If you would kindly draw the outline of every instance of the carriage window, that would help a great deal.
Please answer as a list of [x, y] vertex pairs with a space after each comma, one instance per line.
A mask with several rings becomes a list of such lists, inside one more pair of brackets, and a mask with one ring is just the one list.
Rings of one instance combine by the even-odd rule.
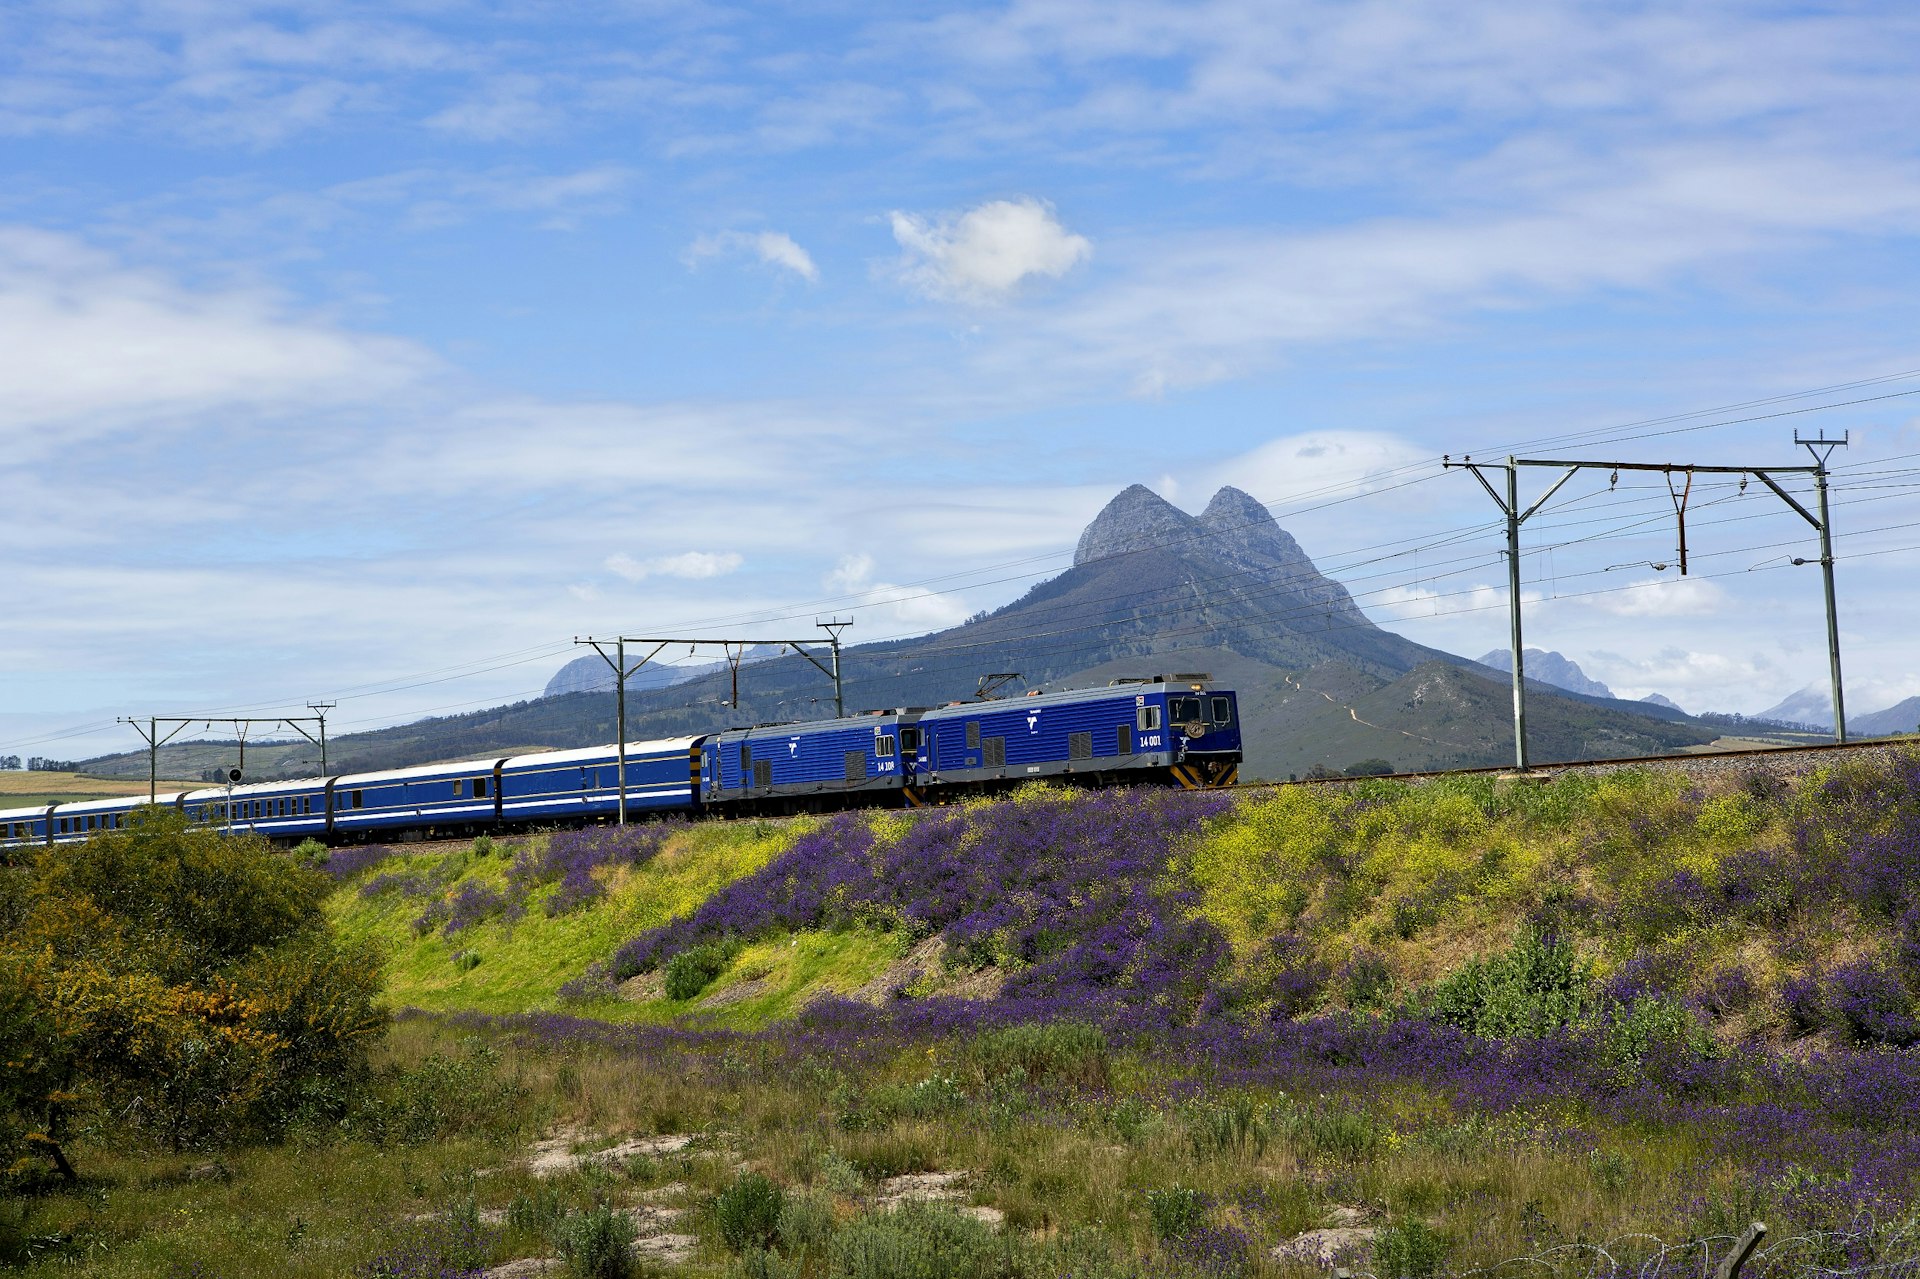
[[1140, 731], [1145, 732], [1159, 730], [1161, 723], [1160, 708], [1156, 705], [1145, 705], [1138, 708], [1137, 715], [1137, 726]]
[[359, 789], [354, 789], [351, 794], [351, 806], [356, 809], [363, 807], [363, 792]]
[[1224, 725], [1231, 722], [1232, 714], [1231, 702], [1229, 698], [1217, 696], [1211, 699], [1212, 723]]
[[918, 752], [921, 743], [920, 732], [917, 728], [901, 728], [900, 733], [900, 741], [903, 749], [909, 753]]
[[892, 734], [877, 736], [875, 742], [875, 754], [882, 759], [893, 757], [896, 753], [896, 739]]
[[452, 780], [452, 797], [457, 799], [464, 797], [465, 779], [457, 778]]
[[473, 792], [475, 798], [487, 798], [489, 794], [489, 779], [483, 777], [474, 779]]

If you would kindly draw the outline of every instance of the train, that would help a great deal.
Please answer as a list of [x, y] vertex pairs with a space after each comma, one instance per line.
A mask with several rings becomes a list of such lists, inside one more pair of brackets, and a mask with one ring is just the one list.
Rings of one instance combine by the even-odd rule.
[[[697, 815], [773, 815], [861, 806], [921, 807], [1045, 778], [1094, 785], [1156, 782], [1196, 790], [1236, 783], [1242, 743], [1236, 694], [1200, 673], [1119, 678], [1100, 688], [1029, 692], [1026, 696], [877, 711], [829, 720], [760, 725], [626, 745], [624, 807], [628, 819]], [[622, 808], [621, 749], [608, 745], [353, 774], [217, 786], [157, 796], [83, 801], [0, 811], [0, 847], [70, 842], [124, 826], [135, 809], [154, 802], [223, 831], [261, 836], [281, 846], [458, 837], [615, 820]]]

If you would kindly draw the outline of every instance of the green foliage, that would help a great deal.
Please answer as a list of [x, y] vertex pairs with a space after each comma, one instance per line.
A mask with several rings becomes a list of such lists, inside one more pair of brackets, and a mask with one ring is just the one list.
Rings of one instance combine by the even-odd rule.
[[1373, 757], [1352, 763], [1344, 771], [1347, 777], [1387, 776], [1396, 771], [1392, 762], [1383, 758]]
[[739, 1253], [751, 1248], [768, 1248], [775, 1241], [786, 1196], [784, 1190], [762, 1174], [750, 1172], [741, 1175], [713, 1199], [711, 1212], [722, 1241], [731, 1252]]
[[1188, 1114], [1188, 1132], [1196, 1153], [1202, 1157], [1225, 1156], [1258, 1159], [1265, 1151], [1272, 1133], [1271, 1126], [1250, 1097], [1239, 1096], [1219, 1104], [1196, 1108]]
[[1384, 1144], [1385, 1132], [1370, 1113], [1323, 1105], [1293, 1107], [1281, 1114], [1278, 1126], [1308, 1154], [1331, 1156], [1346, 1162], [1367, 1157]]
[[633, 1269], [631, 1246], [637, 1232], [633, 1220], [602, 1203], [585, 1212], [564, 1217], [555, 1227], [553, 1239], [567, 1265], [569, 1274], [579, 1279], [627, 1279]]
[[1488, 958], [1471, 960], [1448, 977], [1417, 993], [1408, 1006], [1415, 1012], [1489, 1039], [1539, 1037], [1579, 1022], [1593, 1006], [1595, 982], [1590, 966], [1565, 942], [1527, 927], [1508, 952]]
[[1684, 1005], [1672, 999], [1657, 997], [1644, 997], [1616, 1010], [1604, 1026], [1603, 1041], [1605, 1057], [1611, 1065], [1629, 1067], [1641, 1065], [1650, 1054], [1663, 1049], [1692, 1057], [1716, 1057], [1721, 1050], [1695, 1015]]
[[1424, 1279], [1439, 1273], [1451, 1249], [1450, 1241], [1417, 1217], [1403, 1217], [1382, 1229], [1374, 1241], [1373, 1262], [1376, 1272], [1384, 1279]]
[[712, 941], [693, 947], [674, 956], [664, 967], [665, 991], [668, 998], [678, 1001], [690, 1000], [696, 997], [724, 971], [737, 951], [737, 944], [726, 941]]
[[379, 1142], [414, 1145], [472, 1134], [497, 1134], [518, 1131], [525, 1123], [525, 1085], [518, 1078], [502, 1074], [499, 1052], [474, 1040], [460, 1053], [431, 1053], [411, 1067], [392, 1067], [377, 1073], [346, 1123]]
[[294, 861], [303, 866], [315, 869], [323, 868], [327, 863], [330, 851], [325, 844], [311, 837], [302, 841], [292, 849], [290, 855]]
[[1199, 1191], [1187, 1187], [1173, 1186], [1148, 1191], [1146, 1195], [1149, 1217], [1155, 1237], [1162, 1240], [1176, 1240], [1184, 1237], [1205, 1223], [1205, 1206]]
[[540, 1184], [516, 1195], [509, 1203], [506, 1210], [506, 1224], [512, 1229], [526, 1235], [539, 1238], [549, 1237], [565, 1214], [565, 1199], [559, 1188], [551, 1184]]
[[791, 1194], [786, 1196], [776, 1220], [774, 1233], [779, 1247], [788, 1254], [795, 1255], [823, 1247], [837, 1230], [838, 1222], [831, 1204], [818, 1196], [805, 1194]]
[[983, 1080], [990, 1082], [1017, 1071], [1028, 1081], [1052, 1080], [1088, 1088], [1105, 1088], [1111, 1079], [1111, 1053], [1104, 1033], [1098, 1027], [1082, 1022], [1054, 1021], [1015, 1025], [986, 1032], [973, 1041], [967, 1055]]
[[192, 826], [178, 813], [143, 807], [125, 828], [39, 851], [28, 865], [8, 871], [4, 906], [12, 924], [0, 938], [0, 1050], [11, 1065], [0, 1091], [0, 1135], [12, 1170], [42, 1154], [63, 1168], [59, 1134], [77, 1107], [118, 1129], [141, 1126], [175, 1148], [278, 1133], [293, 1121], [343, 1113], [352, 1090], [366, 1075], [369, 1043], [385, 1022], [372, 1003], [379, 990], [378, 964], [365, 948], [343, 945], [329, 934], [319, 907], [328, 883], [322, 875], [271, 853], [265, 843]]
[[1018, 1254], [1012, 1241], [1000, 1237], [983, 1224], [940, 1206], [909, 1204], [889, 1213], [864, 1216], [836, 1234], [829, 1251], [830, 1273], [848, 1279], [1010, 1279], [1018, 1273]]

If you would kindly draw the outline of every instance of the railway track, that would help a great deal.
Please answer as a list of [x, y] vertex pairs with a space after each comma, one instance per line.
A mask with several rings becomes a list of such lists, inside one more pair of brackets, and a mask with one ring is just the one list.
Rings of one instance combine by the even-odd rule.
[[[1779, 759], [1806, 757], [1810, 763], [1826, 756], [1856, 752], [1886, 751], [1910, 745], [1920, 746], [1920, 738], [1885, 738], [1841, 743], [1832, 743], [1629, 757], [1614, 757], [1534, 764], [1526, 776], [1543, 779], [1563, 773], [1588, 769], [1608, 770], [1649, 765], [1691, 764], [1709, 769], [1725, 761], [1760, 758]], [[1344, 775], [1237, 783], [1229, 789], [1266, 789], [1289, 785], [1349, 784], [1370, 780], [1424, 780], [1453, 776], [1480, 775], [1519, 775], [1511, 764], [1490, 766], [1404, 772], [1356, 777]]]

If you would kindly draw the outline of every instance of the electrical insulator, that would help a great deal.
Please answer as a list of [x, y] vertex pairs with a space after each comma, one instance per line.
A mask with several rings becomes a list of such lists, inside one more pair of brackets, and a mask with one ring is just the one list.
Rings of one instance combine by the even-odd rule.
[[1611, 492], [1617, 487], [1619, 477], [1617, 469], [1610, 474], [1609, 486]]

